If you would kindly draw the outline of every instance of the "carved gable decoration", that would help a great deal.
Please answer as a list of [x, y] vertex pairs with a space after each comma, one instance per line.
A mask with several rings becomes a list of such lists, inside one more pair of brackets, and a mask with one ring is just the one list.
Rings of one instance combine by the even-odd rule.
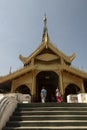
[[53, 54], [46, 53], [44, 54], [38, 55], [36, 58], [36, 59], [44, 61], [50, 61], [54, 60], [59, 59], [59, 57]]
[[44, 27], [43, 32], [42, 41], [40, 45], [31, 55], [27, 57], [23, 57], [22, 55], [19, 55], [19, 59], [23, 62], [24, 66], [29, 65], [29, 64], [33, 58], [34, 59], [35, 59], [43, 61], [50, 61], [62, 59], [62, 61], [66, 64], [70, 65], [72, 61], [75, 57], [75, 54], [71, 55], [72, 56], [67, 56], [62, 52], [54, 46], [53, 45], [50, 41], [49, 34], [48, 36], [47, 22], [46, 15], [44, 18]]

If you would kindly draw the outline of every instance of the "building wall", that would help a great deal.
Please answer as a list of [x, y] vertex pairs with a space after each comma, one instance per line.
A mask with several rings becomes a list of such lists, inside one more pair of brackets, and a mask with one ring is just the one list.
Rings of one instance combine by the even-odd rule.
[[12, 81], [12, 85], [11, 92], [15, 92], [15, 91], [18, 87], [22, 85], [26, 85], [31, 91], [32, 87], [32, 78], [33, 80], [32, 76], [32, 72], [30, 73], [24, 74], [24, 75], [20, 77], [15, 79]]
[[[32, 71], [21, 76], [13, 80], [12, 83], [11, 92], [15, 92], [15, 91], [18, 87], [22, 85], [26, 85], [31, 91], [31, 94], [34, 99], [35, 99], [36, 93], [36, 77], [38, 73], [46, 69], [43, 68], [42, 70], [32, 70]], [[84, 86], [83, 79], [73, 74], [66, 72], [62, 72], [64, 71], [57, 69], [59, 70], [53, 70], [55, 71], [51, 70], [51, 71], [55, 72], [57, 74], [59, 78], [58, 83], [59, 81], [61, 95], [63, 96], [65, 92], [66, 87], [70, 84], [74, 84], [80, 88], [81, 92], [84, 92]]]
[[66, 87], [70, 84], [74, 84], [80, 88], [81, 92], [84, 92], [84, 83], [82, 78], [77, 76], [73, 74], [71, 74], [67, 72], [63, 72], [63, 81], [64, 91]]

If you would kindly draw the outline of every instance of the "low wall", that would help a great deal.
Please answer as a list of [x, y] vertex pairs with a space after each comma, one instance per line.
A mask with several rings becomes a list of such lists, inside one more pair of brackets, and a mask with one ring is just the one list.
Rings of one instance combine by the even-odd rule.
[[15, 93], [9, 93], [11, 94], [6, 94], [7, 97], [12, 97], [16, 99], [19, 103], [31, 103], [31, 96], [28, 94]]
[[[17, 101], [13, 98], [6, 97], [4, 96], [0, 101], [0, 130], [3, 130], [1, 129], [5, 126], [6, 122], [10, 119], [9, 118], [12, 114], [17, 106]], [[1, 94], [0, 96], [1, 98]]]
[[4, 94], [0, 94], [0, 101], [4, 96]]
[[87, 93], [82, 93], [78, 94], [72, 94], [67, 96], [67, 103], [87, 103]]

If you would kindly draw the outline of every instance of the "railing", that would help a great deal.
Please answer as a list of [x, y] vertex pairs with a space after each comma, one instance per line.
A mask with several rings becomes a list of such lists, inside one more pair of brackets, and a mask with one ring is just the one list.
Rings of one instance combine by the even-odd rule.
[[0, 120], [1, 118], [5, 108], [9, 102], [8, 98], [7, 97], [3, 97], [1, 101], [0, 102]]
[[7, 97], [3, 97], [0, 101], [0, 130], [2, 130], [3, 126], [4, 127], [6, 123], [9, 119], [9, 117], [10, 117], [17, 106], [17, 100], [16, 102], [15, 98], [9, 97], [11, 98]]

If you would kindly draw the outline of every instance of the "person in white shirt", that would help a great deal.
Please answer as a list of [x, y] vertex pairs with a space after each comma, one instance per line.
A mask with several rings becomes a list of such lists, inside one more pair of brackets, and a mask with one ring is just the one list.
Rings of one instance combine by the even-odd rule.
[[45, 103], [47, 94], [47, 90], [43, 87], [41, 90], [41, 102], [44, 103]]

